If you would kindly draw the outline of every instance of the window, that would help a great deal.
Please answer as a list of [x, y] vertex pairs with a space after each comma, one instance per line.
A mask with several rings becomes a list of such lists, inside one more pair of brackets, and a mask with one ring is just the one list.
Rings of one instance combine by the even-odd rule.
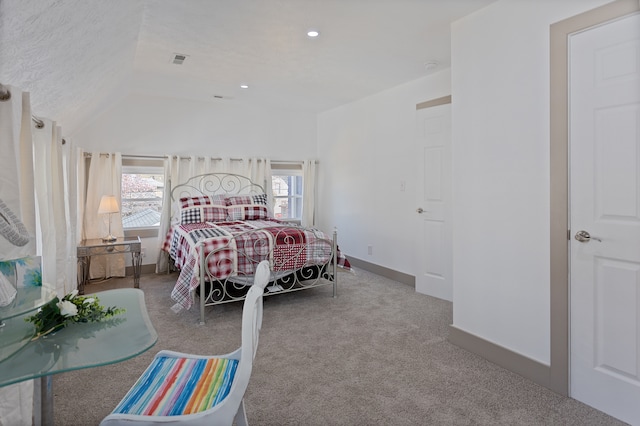
[[274, 204], [273, 208], [274, 216], [279, 219], [285, 219], [300, 220], [302, 216], [303, 192], [303, 184], [302, 171], [300, 167], [294, 168], [296, 165], [279, 165], [272, 165], [272, 182], [273, 200]]
[[161, 160], [147, 159], [129, 159], [123, 158], [121, 189], [121, 210], [123, 226], [126, 235], [155, 236], [159, 228], [163, 202], [164, 180], [164, 171]]

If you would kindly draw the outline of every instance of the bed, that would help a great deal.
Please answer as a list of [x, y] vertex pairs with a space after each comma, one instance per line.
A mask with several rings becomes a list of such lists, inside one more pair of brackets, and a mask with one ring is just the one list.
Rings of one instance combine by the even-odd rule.
[[192, 308], [198, 296], [200, 309], [200, 322], [204, 323], [205, 307], [242, 300], [252, 283], [255, 269], [261, 260], [270, 260], [271, 279], [265, 291], [266, 296], [329, 285], [333, 286], [333, 297], [337, 297], [338, 269], [350, 270], [350, 264], [338, 248], [336, 231], [330, 236], [315, 228], [307, 228], [275, 219], [271, 213], [263, 186], [241, 175], [224, 173], [210, 173], [196, 176], [171, 188], [171, 223], [161, 248], [169, 257], [169, 265], [180, 272], [171, 294], [172, 299], [176, 302], [173, 307], [174, 312]]

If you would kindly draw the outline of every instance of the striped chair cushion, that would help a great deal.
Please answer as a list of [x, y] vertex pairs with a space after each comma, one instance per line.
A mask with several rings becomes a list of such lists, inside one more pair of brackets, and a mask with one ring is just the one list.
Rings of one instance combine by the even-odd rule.
[[212, 408], [226, 397], [230, 390], [238, 364], [237, 360], [219, 358], [199, 359], [162, 357], [155, 358], [150, 365], [114, 410], [113, 413], [156, 416], [172, 416], [197, 413]]

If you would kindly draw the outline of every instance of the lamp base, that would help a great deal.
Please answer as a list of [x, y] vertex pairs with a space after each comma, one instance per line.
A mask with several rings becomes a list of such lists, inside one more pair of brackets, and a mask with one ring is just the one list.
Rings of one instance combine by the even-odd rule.
[[107, 236], [102, 238], [102, 241], [105, 242], [113, 242], [117, 240], [117, 239], [118, 238], [111, 234], [110, 234]]

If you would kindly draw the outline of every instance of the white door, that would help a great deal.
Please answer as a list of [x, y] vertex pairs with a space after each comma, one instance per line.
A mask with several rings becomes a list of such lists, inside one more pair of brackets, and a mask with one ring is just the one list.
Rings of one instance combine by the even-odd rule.
[[453, 296], [452, 281], [452, 239], [451, 216], [451, 104], [446, 104], [417, 110], [417, 130], [417, 157], [420, 180], [416, 190], [417, 195], [416, 214], [418, 218], [418, 227], [416, 255], [416, 291], [439, 298], [451, 301]]
[[[570, 41], [570, 215], [571, 230], [570, 257], [571, 343], [570, 396], [629, 423], [640, 425], [640, 15], [636, 14], [572, 35]], [[590, 241], [586, 235], [575, 237], [580, 230], [590, 234]]]

